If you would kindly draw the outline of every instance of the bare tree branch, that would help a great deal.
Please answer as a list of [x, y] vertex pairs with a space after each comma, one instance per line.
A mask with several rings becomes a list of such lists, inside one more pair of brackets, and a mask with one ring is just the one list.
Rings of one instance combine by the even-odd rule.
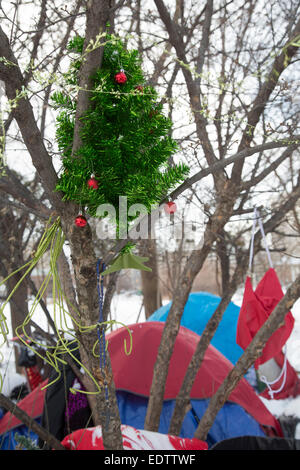
[[42, 427], [23, 410], [20, 408], [8, 398], [0, 392], [0, 405], [17, 417], [24, 424], [35, 433], [43, 440], [48, 443], [51, 449], [58, 450], [65, 450], [64, 446], [54, 436], [49, 433]]

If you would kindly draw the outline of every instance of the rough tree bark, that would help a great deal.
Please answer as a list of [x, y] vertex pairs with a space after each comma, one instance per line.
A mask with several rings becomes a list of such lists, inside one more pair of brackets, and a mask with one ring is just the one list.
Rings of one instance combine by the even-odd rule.
[[[92, 232], [88, 225], [82, 230], [74, 226], [75, 206], [73, 211], [62, 218], [62, 224], [67, 237], [70, 243], [71, 257], [74, 270], [78, 302], [84, 326], [88, 327], [97, 324], [99, 315], [96, 282], [96, 264], [97, 260], [94, 249]], [[77, 102], [73, 146], [73, 152], [74, 158], [80, 158], [78, 151], [81, 145], [80, 133], [82, 120], [90, 105], [91, 74], [102, 65], [103, 47], [98, 47], [94, 50], [85, 54], [86, 49], [92, 40], [96, 40], [97, 35], [102, 34], [107, 30], [107, 24], [109, 20], [114, 2], [110, 0], [88, 1], [84, 52], [84, 59], [80, 72], [79, 92]], [[102, 426], [103, 432], [103, 444], [106, 449], [123, 449], [123, 443], [120, 428], [121, 424], [113, 380], [110, 381], [109, 390], [111, 413], [108, 427]], [[99, 370], [99, 359], [92, 354], [93, 348], [98, 341], [97, 331], [95, 329], [81, 335], [80, 342], [81, 359], [88, 367], [91, 372]], [[106, 410], [104, 388], [102, 392], [94, 395], [88, 395], [93, 415], [94, 424], [104, 423]], [[106, 357], [109, 374], [113, 376], [108, 351]], [[92, 381], [89, 389], [93, 386]]]

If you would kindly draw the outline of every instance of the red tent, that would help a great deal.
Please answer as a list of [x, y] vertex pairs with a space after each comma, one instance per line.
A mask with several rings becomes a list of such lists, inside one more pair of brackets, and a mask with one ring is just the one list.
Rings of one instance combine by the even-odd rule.
[[[132, 338], [132, 352], [127, 356], [124, 349], [124, 340], [126, 340], [128, 349], [130, 336], [126, 328], [120, 328], [107, 336], [108, 344], [116, 388], [145, 396], [149, 396], [152, 380], [153, 369], [164, 326], [163, 322], [148, 322], [135, 324], [129, 327]], [[207, 350], [203, 362], [195, 380], [191, 393], [191, 398], [199, 399], [211, 397], [221, 384], [233, 366], [217, 349], [210, 345]], [[180, 327], [179, 333], [176, 340], [172, 357], [170, 363], [168, 376], [165, 389], [164, 399], [175, 399], [178, 393], [187, 367], [196, 348], [199, 338], [197, 334], [184, 327]], [[240, 405], [262, 425], [274, 428], [281, 436], [281, 431], [278, 422], [259, 399], [254, 390], [246, 380], [242, 379], [228, 399]], [[151, 344], [151, 351], [147, 346]]]
[[[32, 392], [27, 395], [27, 396], [16, 404], [22, 409], [32, 418], [40, 417], [43, 411], [44, 401], [44, 397], [46, 390], [41, 389], [47, 384], [47, 380], [46, 380], [35, 388]], [[8, 411], [0, 421], [0, 436], [6, 432], [19, 426], [23, 423], [12, 414]]]
[[[137, 395], [149, 396], [152, 381], [153, 369], [164, 326], [163, 322], [147, 322], [136, 324], [121, 328], [107, 335], [108, 347], [110, 355], [116, 389], [131, 392]], [[191, 392], [191, 398], [198, 399], [211, 397], [221, 384], [233, 366], [223, 355], [210, 345], [207, 351]], [[183, 327], [180, 327], [170, 364], [164, 398], [169, 399], [176, 398], [187, 367], [196, 348], [199, 338], [197, 334]], [[274, 430], [276, 435], [283, 436], [279, 423], [264, 405], [246, 380], [242, 379], [228, 399], [242, 406], [261, 426]], [[8, 415], [0, 421], [0, 434], [6, 431]], [[27, 403], [32, 403], [28, 396], [18, 404], [28, 412]], [[132, 348], [130, 354], [126, 354], [125, 345], [128, 353], [130, 342], [130, 334], [132, 339]], [[40, 408], [43, 400], [43, 393], [40, 394], [41, 399]]]

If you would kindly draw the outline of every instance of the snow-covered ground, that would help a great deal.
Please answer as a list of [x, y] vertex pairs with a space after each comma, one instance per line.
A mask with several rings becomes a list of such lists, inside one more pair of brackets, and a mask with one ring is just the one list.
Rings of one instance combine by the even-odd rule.
[[[129, 325], [133, 323], [145, 321], [144, 310], [142, 306], [142, 296], [134, 292], [122, 293], [115, 296], [112, 303], [111, 314], [114, 321], [112, 325], [112, 329], [120, 328], [123, 325]], [[25, 383], [25, 377], [15, 372], [14, 358], [12, 344], [9, 342], [1, 347], [0, 351], [2, 355], [0, 363], [0, 372], [3, 379], [3, 386], [2, 391], [6, 396], [16, 386]], [[294, 329], [287, 343], [287, 358], [294, 368], [300, 373], [300, 298], [292, 310], [295, 321]], [[272, 400], [262, 399], [264, 403], [274, 416], [278, 417], [282, 415], [296, 417], [300, 419], [300, 396], [296, 398], [290, 398], [283, 400]], [[45, 324], [44, 315], [38, 308], [33, 317], [35, 322], [42, 326]], [[241, 305], [241, 295], [236, 295], [233, 300], [237, 305]], [[295, 437], [300, 439], [300, 426], [298, 424]], [[7, 308], [6, 316], [9, 318], [9, 308]]]

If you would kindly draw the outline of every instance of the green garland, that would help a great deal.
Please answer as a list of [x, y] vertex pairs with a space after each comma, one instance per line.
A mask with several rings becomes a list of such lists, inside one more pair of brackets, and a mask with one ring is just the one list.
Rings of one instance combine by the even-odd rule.
[[[54, 105], [59, 111], [57, 118], [57, 141], [63, 157], [63, 164], [57, 188], [64, 193], [64, 199], [74, 201], [95, 218], [98, 205], [109, 203], [118, 208], [119, 196], [126, 196], [129, 206], [136, 203], [143, 204], [150, 212], [151, 206], [160, 202], [172, 189], [186, 178], [189, 170], [185, 164], [170, 166], [168, 162], [171, 156], [178, 150], [177, 143], [170, 136], [172, 122], [162, 113], [162, 106], [158, 101], [158, 96], [153, 87], [146, 85], [137, 51], [125, 49], [120, 39], [106, 35], [102, 67], [93, 76], [93, 88], [91, 95], [91, 106], [82, 119], [81, 146], [74, 158], [72, 151], [78, 82], [78, 73], [83, 57], [82, 53], [84, 38], [76, 36], [67, 48], [78, 56], [72, 61], [69, 71], [65, 75], [65, 86], [63, 91], [56, 92], [52, 97]], [[123, 68], [127, 78], [126, 84], [117, 84], [114, 76]], [[93, 173], [98, 183], [98, 189], [94, 190], [88, 187], [87, 182]]]
[[14, 437], [16, 442], [17, 442], [17, 450], [41, 450], [38, 446], [34, 440], [29, 437], [24, 435], [20, 435], [19, 433], [15, 433]]

